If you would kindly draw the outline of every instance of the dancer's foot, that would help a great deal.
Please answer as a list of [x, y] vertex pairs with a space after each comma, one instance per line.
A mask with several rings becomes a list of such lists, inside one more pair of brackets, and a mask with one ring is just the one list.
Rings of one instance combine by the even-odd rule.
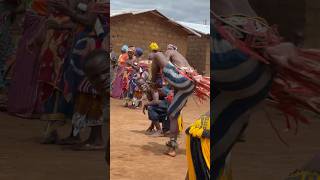
[[150, 135], [154, 133], [156, 131], [153, 129], [146, 129], [148, 130], [144, 133], [147, 135]]
[[152, 125], [151, 127], [150, 125], [147, 130], [146, 128], [146, 132], [152, 131], [153, 129]]
[[162, 130], [156, 130], [151, 134], [149, 135], [152, 137], [163, 137], [162, 132]]
[[167, 155], [172, 156], [170, 157], [175, 157], [176, 155], [176, 150], [178, 147], [178, 145], [175, 139], [172, 139], [166, 143], [166, 145], [168, 148], [168, 150], [164, 153]]
[[173, 148], [168, 148], [168, 150], [164, 153], [169, 156], [174, 157], [176, 156], [176, 150]]

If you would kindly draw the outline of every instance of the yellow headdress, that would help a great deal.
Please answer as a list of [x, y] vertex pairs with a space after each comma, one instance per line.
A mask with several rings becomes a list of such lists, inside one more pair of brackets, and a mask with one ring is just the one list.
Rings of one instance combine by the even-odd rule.
[[150, 50], [153, 51], [158, 51], [159, 49], [159, 47], [156, 42], [152, 42], [149, 46]]

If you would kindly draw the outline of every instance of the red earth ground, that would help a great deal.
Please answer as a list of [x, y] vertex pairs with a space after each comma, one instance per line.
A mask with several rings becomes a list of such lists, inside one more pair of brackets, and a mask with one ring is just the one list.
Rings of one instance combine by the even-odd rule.
[[[185, 153], [185, 136], [184, 131], [179, 139], [179, 151], [177, 156], [173, 158], [165, 155], [162, 153], [166, 150], [165, 143], [169, 139], [166, 137], [150, 137], [144, 134], [150, 123], [146, 115], [143, 114], [141, 109], [132, 109], [124, 108], [121, 100], [112, 99], [111, 102], [111, 179], [114, 180], [184, 180], [187, 170], [187, 165]], [[189, 97], [189, 101], [183, 111], [184, 128], [191, 124], [198, 117], [209, 110], [209, 102], [197, 105], [193, 99]]]
[[[81, 152], [73, 151], [66, 147], [55, 145], [43, 145], [39, 144], [45, 123], [35, 120], [18, 119], [0, 112], [0, 179], [7, 180], [58, 180], [72, 179], [85, 180], [105, 180], [106, 172], [103, 152]], [[291, 172], [300, 167], [320, 150], [319, 136], [320, 122], [317, 118], [312, 119], [309, 125], [300, 125], [297, 136], [290, 132], [286, 133], [282, 130], [285, 126], [279, 115], [273, 112], [271, 118], [290, 146], [287, 147], [279, 141], [262, 111], [258, 111], [252, 116], [246, 135], [247, 142], [237, 144], [233, 151], [232, 157], [233, 175], [235, 180], [257, 180], [279, 180], [283, 179]], [[172, 158], [163, 155], [167, 138], [152, 138], [143, 134], [149, 123], [147, 116], [142, 114], [141, 109], [137, 110], [127, 109], [121, 106], [123, 101], [111, 100], [111, 180], [145, 179], [152, 180], [183, 180], [187, 169], [184, 142], [184, 133], [179, 140], [180, 148], [178, 157]], [[183, 113], [186, 128], [200, 114], [208, 110], [210, 104], [196, 105], [191, 98]], [[69, 127], [68, 126], [61, 129], [59, 133], [63, 136], [67, 135]]]

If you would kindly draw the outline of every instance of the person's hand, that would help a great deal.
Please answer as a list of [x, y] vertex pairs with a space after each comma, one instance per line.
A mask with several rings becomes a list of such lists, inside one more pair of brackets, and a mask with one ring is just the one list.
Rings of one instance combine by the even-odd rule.
[[145, 114], [145, 110], [147, 110], [148, 106], [146, 103], [143, 107], [143, 114]]

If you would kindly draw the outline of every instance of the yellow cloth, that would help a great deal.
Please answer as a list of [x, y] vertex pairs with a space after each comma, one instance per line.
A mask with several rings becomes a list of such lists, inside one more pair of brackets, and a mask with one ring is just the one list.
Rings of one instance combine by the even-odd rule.
[[186, 138], [186, 154], [188, 166], [188, 174], [189, 180], [196, 180], [196, 175], [194, 169], [192, 158], [190, 146], [190, 135], [187, 135]]
[[203, 156], [207, 165], [207, 166], [210, 170], [210, 139], [206, 138], [202, 138], [201, 141], [201, 145]]
[[192, 136], [200, 139], [201, 143], [201, 145], [202, 153], [206, 163], [206, 165], [210, 170], [210, 139], [208, 138], [204, 138], [202, 135], [205, 129], [210, 131], [210, 117], [204, 116], [202, 116], [194, 122], [190, 127], [189, 130], [189, 134], [187, 134], [186, 139], [186, 152], [188, 167], [188, 174], [189, 180], [197, 180], [195, 172], [191, 153], [190, 144], [190, 136]]
[[210, 117], [204, 116], [202, 116], [198, 119], [190, 126], [189, 133], [191, 135], [194, 137], [201, 138], [204, 130], [206, 129], [206, 130], [210, 131]]
[[158, 51], [159, 49], [159, 45], [158, 47], [157, 43], [153, 42], [149, 45], [150, 50], [153, 51]]

